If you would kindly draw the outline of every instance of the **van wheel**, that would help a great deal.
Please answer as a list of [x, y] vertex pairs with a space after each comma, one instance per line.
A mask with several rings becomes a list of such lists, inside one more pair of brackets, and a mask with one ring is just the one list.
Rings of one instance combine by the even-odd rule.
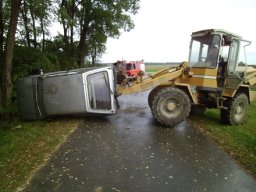
[[189, 98], [187, 94], [183, 91], [177, 88], [173, 87], [169, 87], [161, 89], [153, 96], [152, 109], [152, 111], [153, 115], [157, 121], [161, 124], [165, 126], [172, 126], [177, 124], [185, 120], [189, 115], [191, 108], [191, 103]]
[[227, 101], [226, 105], [227, 109], [222, 109], [220, 114], [221, 118], [221, 122], [225, 124], [236, 125], [240, 124], [244, 122], [249, 101], [248, 102], [248, 98], [246, 94], [243, 93], [236, 96], [236, 97]]

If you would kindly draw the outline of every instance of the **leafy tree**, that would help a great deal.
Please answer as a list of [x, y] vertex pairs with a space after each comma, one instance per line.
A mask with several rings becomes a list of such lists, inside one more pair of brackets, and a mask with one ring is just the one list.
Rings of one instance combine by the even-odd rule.
[[36, 49], [32, 47], [27, 47], [15, 45], [14, 54], [15, 56], [13, 60], [13, 78], [12, 76], [13, 81], [15, 81], [20, 78], [23, 77], [36, 74], [39, 74], [41, 68], [44, 72], [56, 71], [61, 70], [59, 64], [58, 57], [57, 59], [56, 53], [45, 53], [40, 50], [41, 49]]
[[136, 14], [139, 7], [139, 0], [118, 0], [114, 1], [106, 0], [96, 0], [98, 1], [90, 0], [84, 0], [86, 1], [81, 1], [81, 5], [78, 12], [78, 16], [80, 23], [80, 29], [79, 52], [79, 66], [82, 67], [84, 63], [84, 59], [88, 54], [89, 41], [88, 40], [90, 36], [94, 36], [93, 33], [95, 31], [101, 33], [101, 36], [110, 37], [119, 37], [121, 29], [128, 31], [134, 27], [134, 25], [129, 14]]
[[58, 16], [59, 20], [63, 27], [64, 36], [63, 34], [64, 42], [64, 50], [65, 54], [68, 58], [73, 60], [73, 62], [76, 62], [75, 47], [76, 42], [75, 41], [75, 37], [77, 29], [78, 23], [78, 19], [76, 13], [77, 15], [78, 7], [80, 6], [81, 2], [80, 0], [59, 0], [57, 1], [59, 5]]
[[[42, 36], [42, 45], [41, 45], [43, 52], [45, 47], [45, 44], [46, 36], [49, 32], [47, 27], [48, 27], [51, 21], [51, 17], [52, 19], [50, 12], [52, 12], [52, 5], [51, 0], [43, 0], [45, 1], [39, 0], [30, 0], [30, 11], [33, 25], [34, 47], [37, 47], [36, 43], [38, 43], [37, 40], [37, 36]], [[39, 23], [39, 27], [37, 27], [36, 28], [35, 23]]]
[[[90, 56], [93, 58], [97, 55], [99, 55], [105, 51], [104, 46], [108, 37], [113, 37], [115, 38], [119, 36], [121, 32], [121, 30], [128, 31], [134, 27], [134, 25], [131, 19], [130, 14], [136, 14], [139, 8], [139, 0], [72, 0], [59, 0], [59, 19], [63, 26], [64, 34], [64, 40], [66, 47], [64, 50], [70, 53], [75, 53], [67, 49], [71, 47], [74, 50], [74, 35], [77, 35], [79, 40], [78, 49], [79, 57], [78, 59], [79, 67], [84, 67], [84, 58]], [[76, 30], [79, 34], [74, 34]], [[89, 55], [93, 53], [94, 56]]]
[[28, 14], [29, 9], [28, 8], [28, 2], [24, 1], [22, 1], [22, 5], [21, 9], [22, 17], [23, 21], [24, 31], [26, 42], [26, 46], [31, 47], [31, 41], [30, 41], [31, 39], [30, 34], [31, 30], [29, 25], [30, 21], [28, 20], [30, 20]]
[[97, 58], [101, 56], [101, 54], [105, 52], [106, 48], [105, 44], [107, 39], [107, 37], [103, 32], [95, 29], [88, 35], [90, 35], [88, 39], [88, 44], [87, 48], [88, 50], [88, 54], [87, 58], [90, 58], [91, 60], [91, 65], [93, 65], [94, 66], [98, 59]]
[[42, 37], [42, 45], [41, 45], [43, 52], [44, 50], [45, 42], [48, 31], [47, 27], [50, 23], [51, 16], [50, 12], [54, 11], [51, 8], [52, 5], [50, 0], [23, 0], [22, 3], [21, 9], [22, 21], [24, 22], [20, 22], [20, 35], [25, 37], [25, 46], [31, 47], [33, 45], [34, 48], [37, 48], [39, 44], [38, 40], [39, 38], [37, 37]]

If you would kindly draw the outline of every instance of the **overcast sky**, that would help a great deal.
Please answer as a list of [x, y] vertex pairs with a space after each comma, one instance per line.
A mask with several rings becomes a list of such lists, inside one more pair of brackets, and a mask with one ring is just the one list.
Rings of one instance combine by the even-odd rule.
[[239, 35], [248, 40], [252, 41], [252, 45], [247, 49], [250, 53], [248, 60], [248, 63], [256, 63], [256, 26], [255, 22], [256, 16], [256, 0], [171, 0], [141, 0], [141, 7], [137, 15], [133, 17], [135, 28], [129, 32], [123, 32], [119, 39], [109, 39], [107, 43], [107, 48], [106, 52], [101, 59], [101, 62], [114, 62], [118, 60], [139, 60], [144, 59], [145, 62], [178, 62], [187, 60], [188, 56], [190, 37], [191, 33], [194, 31], [213, 28], [224, 29]]

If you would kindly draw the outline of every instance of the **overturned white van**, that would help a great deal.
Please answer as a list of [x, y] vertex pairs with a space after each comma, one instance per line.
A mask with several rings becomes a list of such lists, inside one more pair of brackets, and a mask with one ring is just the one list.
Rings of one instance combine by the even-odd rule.
[[98, 114], [115, 114], [117, 109], [115, 93], [115, 72], [112, 66], [107, 67], [97, 68], [85, 68], [67, 71], [63, 71], [48, 73], [40, 75], [35, 75], [20, 79], [16, 82], [18, 102], [18, 106], [20, 117], [25, 120], [42, 119], [52, 116], [61, 115], [75, 115]]

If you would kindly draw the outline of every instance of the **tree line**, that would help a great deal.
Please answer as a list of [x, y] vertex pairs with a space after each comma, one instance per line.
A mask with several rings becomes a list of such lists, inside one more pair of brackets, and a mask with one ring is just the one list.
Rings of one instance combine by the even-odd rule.
[[[0, 115], [11, 107], [16, 101], [13, 85], [18, 78], [37, 73], [39, 69], [43, 69], [45, 72], [50, 71], [65, 70], [84, 67], [87, 61], [94, 65], [106, 49], [105, 45], [108, 37], [117, 38], [122, 31], [128, 31], [134, 28], [134, 24], [130, 16], [138, 12], [140, 0], [0, 0], [0, 71], [1, 75], [0, 84]], [[53, 36], [51, 32], [51, 27], [58, 22], [62, 27], [64, 33]]]

